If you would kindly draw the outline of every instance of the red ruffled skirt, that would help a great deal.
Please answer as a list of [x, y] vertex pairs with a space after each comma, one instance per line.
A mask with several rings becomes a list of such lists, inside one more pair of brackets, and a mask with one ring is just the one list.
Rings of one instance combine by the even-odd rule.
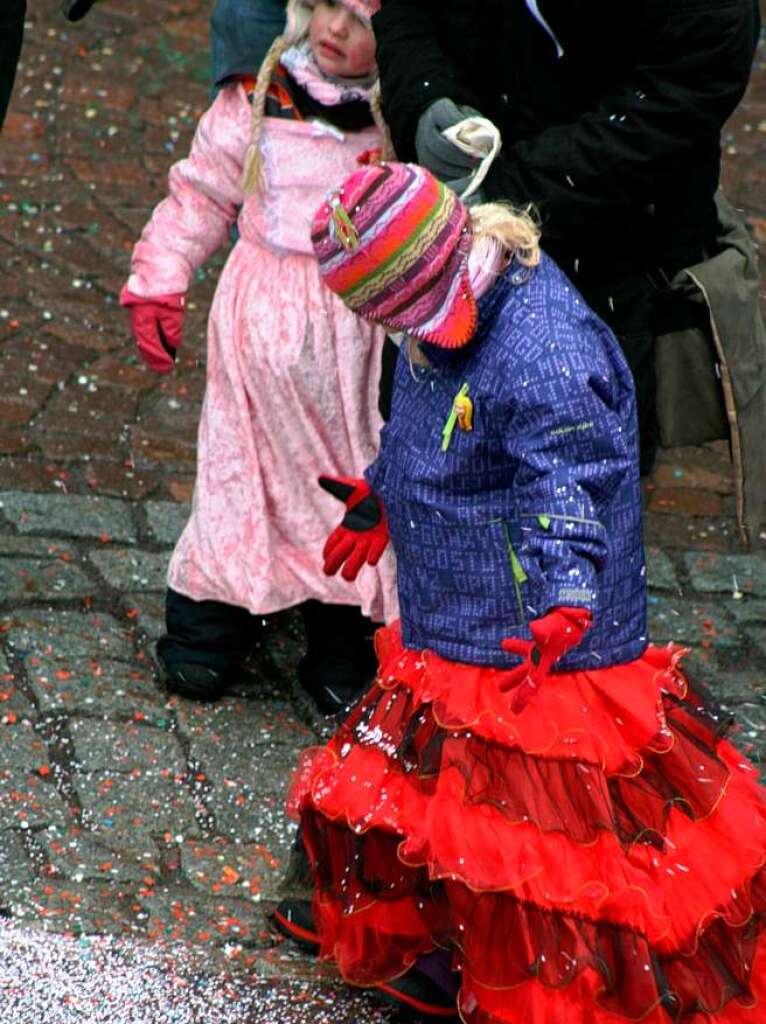
[[466, 1024], [617, 1024], [625, 1021], [746, 1024], [766, 1023], [766, 798], [752, 766], [723, 736], [723, 724], [692, 691], [678, 665], [681, 649], [650, 647], [642, 658], [624, 666], [552, 676], [518, 716], [498, 686], [500, 670], [456, 663], [402, 646], [399, 628], [393, 625], [376, 634], [380, 667], [376, 682], [326, 747], [306, 751], [291, 791], [289, 810], [300, 819], [315, 879], [314, 913], [323, 955], [334, 960], [347, 982], [367, 987], [400, 975], [422, 954], [439, 947], [451, 950], [461, 977], [459, 1010]]

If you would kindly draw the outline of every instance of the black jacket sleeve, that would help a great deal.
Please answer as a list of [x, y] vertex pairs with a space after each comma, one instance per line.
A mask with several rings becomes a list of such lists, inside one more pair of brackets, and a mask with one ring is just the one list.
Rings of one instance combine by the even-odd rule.
[[[601, 96], [597, 106], [570, 123], [550, 125], [533, 136], [506, 145], [484, 184], [487, 198], [504, 198], [518, 203], [533, 202], [542, 210], [547, 235], [568, 234], [593, 218], [607, 219], [611, 210], [652, 200], [658, 183], [671, 177], [678, 161], [687, 162], [694, 152], [707, 152], [717, 144], [720, 129], [741, 98], [749, 78], [759, 27], [758, 0], [648, 0], [633, 27], [638, 34], [638, 57], [622, 82]], [[426, 0], [383, 0], [382, 10], [376, 17], [384, 107], [398, 152], [407, 159], [418, 117], [431, 101], [444, 95], [482, 110], [481, 100], [473, 94], [467, 75], [471, 69], [458, 69], [438, 44], [439, 3]], [[534, 83], [521, 83], [521, 87], [534, 89]]]
[[461, 69], [449, 58], [439, 42], [436, 27], [445, 14], [441, 0], [382, 0], [382, 8], [373, 18], [384, 115], [389, 126], [395, 149], [400, 159], [415, 160], [414, 139], [419, 117], [431, 103], [442, 97], [448, 97], [456, 103], [479, 108], [480, 100], [471, 87], [467, 69]]
[[657, 13], [645, 23], [639, 62], [622, 85], [602, 97], [596, 108], [570, 124], [550, 126], [534, 137], [506, 147], [485, 181], [485, 192], [489, 197], [536, 203], [548, 224], [548, 233], [568, 235], [594, 216], [603, 221], [611, 209], [650, 201], [674, 173], [679, 161], [687, 165], [694, 151], [705, 153], [718, 142], [721, 128], [744, 94], [751, 68], [759, 27], [758, 7], [750, 0], [683, 0], [655, 5]]

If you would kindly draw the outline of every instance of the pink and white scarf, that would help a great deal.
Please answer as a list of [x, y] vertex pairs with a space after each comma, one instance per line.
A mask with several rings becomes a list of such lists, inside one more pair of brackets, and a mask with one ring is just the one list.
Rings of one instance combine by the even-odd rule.
[[361, 101], [369, 103], [372, 89], [377, 79], [377, 70], [362, 78], [344, 78], [325, 75], [320, 69], [309, 40], [305, 39], [289, 48], [281, 57], [281, 63], [289, 73], [309, 94], [312, 98], [324, 106], [332, 106], [353, 101]]

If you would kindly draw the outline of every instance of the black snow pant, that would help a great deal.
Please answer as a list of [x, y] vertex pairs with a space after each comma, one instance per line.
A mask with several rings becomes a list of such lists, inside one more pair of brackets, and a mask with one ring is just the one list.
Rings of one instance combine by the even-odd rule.
[[[183, 663], [194, 663], [225, 672], [235, 668], [253, 648], [262, 631], [262, 619], [239, 607], [215, 601], [195, 601], [169, 588], [166, 595], [166, 633], [157, 643], [158, 655], [167, 666]], [[306, 633], [308, 658], [317, 676], [321, 676], [322, 664], [328, 659], [365, 660], [365, 653], [370, 646], [366, 643], [376, 626], [355, 606], [325, 604], [311, 599], [299, 606]]]
[[239, 664], [255, 644], [261, 628], [261, 620], [243, 608], [211, 600], [196, 601], [169, 588], [166, 594], [166, 633], [158, 640], [157, 654], [168, 667], [182, 663], [194, 663], [225, 672]]

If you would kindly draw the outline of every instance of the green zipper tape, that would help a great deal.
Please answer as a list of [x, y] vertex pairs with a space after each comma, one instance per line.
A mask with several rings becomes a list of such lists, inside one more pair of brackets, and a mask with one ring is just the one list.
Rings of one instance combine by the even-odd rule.
[[526, 582], [528, 578], [513, 548], [509, 543], [508, 547], [514, 579], [520, 584], [522, 584]]
[[510, 539], [510, 534], [507, 525], [503, 523], [503, 527], [514, 583], [514, 587], [521, 620], [525, 622], [524, 605], [521, 590], [521, 585], [527, 581], [528, 577], [523, 568], [516, 554]]
[[464, 383], [453, 400], [451, 412], [442, 430], [442, 440], [441, 449], [443, 453], [448, 450], [458, 419], [458, 412], [455, 406], [456, 399], [464, 397], [469, 393], [469, 383]]

